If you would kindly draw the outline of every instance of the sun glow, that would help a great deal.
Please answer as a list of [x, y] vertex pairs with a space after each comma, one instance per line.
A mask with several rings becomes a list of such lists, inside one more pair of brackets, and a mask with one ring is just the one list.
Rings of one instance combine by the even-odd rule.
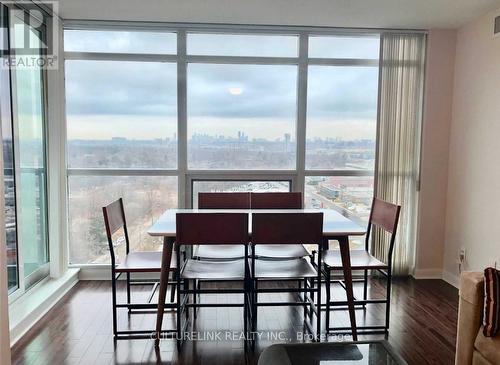
[[237, 96], [242, 94], [243, 93], [243, 89], [239, 87], [230, 87], [232, 88], [228, 88], [228, 90], [229, 94]]

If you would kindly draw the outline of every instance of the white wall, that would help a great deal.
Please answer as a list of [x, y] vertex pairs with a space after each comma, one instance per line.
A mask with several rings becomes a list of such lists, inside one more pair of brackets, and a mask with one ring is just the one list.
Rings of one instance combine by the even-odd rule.
[[496, 15], [500, 15], [500, 9], [484, 16], [459, 29], [457, 35], [451, 130], [450, 135], [449, 164], [444, 264], [444, 277], [451, 281], [455, 280], [458, 274], [457, 255], [461, 246], [466, 249], [466, 270], [482, 270], [488, 265], [493, 265], [495, 260], [500, 264], [500, 37], [493, 37], [493, 20]]
[[428, 35], [426, 72], [422, 139], [422, 151], [419, 202], [419, 222], [417, 230], [416, 261], [415, 277], [420, 278], [441, 278], [443, 261], [445, 233], [446, 199], [447, 189], [448, 169], [449, 136], [452, 113], [452, 105], [456, 36], [456, 30], [431, 29]]

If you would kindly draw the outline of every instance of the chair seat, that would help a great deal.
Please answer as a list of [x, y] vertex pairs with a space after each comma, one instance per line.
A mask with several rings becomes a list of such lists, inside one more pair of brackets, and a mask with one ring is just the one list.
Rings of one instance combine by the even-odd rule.
[[[386, 264], [380, 261], [370, 254], [364, 250], [351, 250], [350, 253], [351, 269], [387, 269], [388, 267]], [[329, 250], [324, 253], [323, 258], [323, 262], [328, 266], [333, 269], [337, 269], [339, 270], [343, 268], [342, 262], [341, 255], [339, 250]]]
[[244, 259], [242, 259], [231, 261], [211, 261], [195, 260], [189, 259], [186, 264], [181, 276], [182, 278], [191, 279], [203, 279], [226, 280], [243, 280], [245, 277], [245, 268]]
[[202, 259], [214, 259], [229, 260], [240, 259], [245, 257], [245, 247], [242, 245], [198, 245], [193, 256]]
[[[117, 272], [161, 272], [162, 251], [138, 251], [136, 252], [130, 252], [126, 256], [122, 263], [118, 264], [115, 270]], [[176, 260], [175, 253], [173, 253], [170, 267], [170, 271], [174, 271], [176, 267]]]
[[304, 245], [298, 244], [264, 244], [262, 245], [255, 245], [255, 254], [257, 257], [270, 258], [284, 259], [289, 258], [300, 258], [310, 255]]
[[259, 259], [255, 260], [255, 278], [262, 279], [273, 279], [296, 278], [316, 277], [318, 274], [312, 265], [304, 258], [299, 259], [285, 260], [265, 260]]

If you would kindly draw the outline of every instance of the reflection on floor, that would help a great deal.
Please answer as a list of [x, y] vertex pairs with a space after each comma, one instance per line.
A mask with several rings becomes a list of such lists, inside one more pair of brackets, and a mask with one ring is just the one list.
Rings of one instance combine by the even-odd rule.
[[[121, 340], [114, 344], [112, 335], [110, 281], [81, 281], [13, 348], [13, 364], [224, 364], [256, 364], [260, 352], [271, 344], [286, 341], [302, 341], [296, 334], [303, 332], [302, 308], [268, 307], [259, 309], [258, 328], [264, 333], [254, 352], [245, 354], [243, 342], [237, 339], [213, 338], [206, 334], [221, 330], [223, 336], [233, 337], [233, 333], [242, 330], [242, 308], [204, 308], [199, 310], [196, 322], [192, 329], [202, 336], [198, 341], [187, 341], [179, 355], [173, 340], [162, 340], [160, 351], [155, 352], [152, 340]], [[402, 355], [409, 364], [453, 364], [455, 343], [458, 300], [457, 290], [440, 280], [421, 280], [405, 279], [395, 281], [392, 300], [391, 327], [388, 339], [394, 349]], [[149, 329], [154, 328], [155, 314], [133, 314], [129, 319], [124, 309], [119, 317], [120, 327], [129, 325], [134, 328]], [[384, 308], [380, 305], [373, 305], [365, 311], [359, 309], [357, 313], [358, 323], [379, 323], [383, 322]], [[217, 303], [240, 300], [237, 296], [231, 295], [220, 296], [206, 295], [204, 301]], [[383, 294], [383, 279], [372, 279], [370, 287], [372, 297]], [[344, 311], [335, 311], [332, 315], [332, 324], [348, 325], [348, 317]], [[147, 297], [150, 287], [136, 287], [134, 297], [138, 300]], [[173, 314], [165, 314], [165, 326], [174, 325]], [[333, 297], [341, 299], [343, 295], [341, 288], [334, 288]], [[371, 335], [359, 339], [376, 339], [384, 337]], [[355, 292], [360, 293], [361, 285], [355, 284]], [[285, 300], [288, 294], [278, 294]]]

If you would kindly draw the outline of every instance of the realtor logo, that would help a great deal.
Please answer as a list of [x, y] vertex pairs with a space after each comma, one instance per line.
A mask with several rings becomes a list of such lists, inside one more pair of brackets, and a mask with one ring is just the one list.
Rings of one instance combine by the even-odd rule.
[[22, 1], [2, 1], [0, 3], [0, 45], [1, 67], [6, 68], [25, 68], [34, 67], [46, 69], [56, 69], [58, 64], [58, 59], [59, 39], [58, 34], [59, 30], [58, 23], [58, 2], [54, 1], [33, 2], [28, 0]]

